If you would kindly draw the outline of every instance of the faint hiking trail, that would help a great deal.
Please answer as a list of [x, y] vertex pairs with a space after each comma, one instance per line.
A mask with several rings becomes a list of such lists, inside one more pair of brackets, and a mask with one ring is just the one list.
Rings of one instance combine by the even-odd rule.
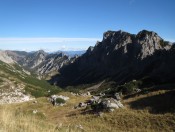
[[90, 87], [85, 90], [89, 91], [93, 91], [98, 89], [105, 81], [104, 79], [103, 81], [97, 84]]

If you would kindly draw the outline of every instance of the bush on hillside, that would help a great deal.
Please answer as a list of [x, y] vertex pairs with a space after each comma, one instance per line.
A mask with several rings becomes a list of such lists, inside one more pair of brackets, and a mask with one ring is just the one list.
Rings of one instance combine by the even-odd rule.
[[91, 109], [96, 112], [98, 112], [102, 110], [103, 110], [103, 105], [100, 103], [94, 103], [91, 105]]
[[61, 98], [57, 98], [56, 101], [57, 104], [64, 104], [66, 101], [65, 100]]
[[142, 86], [142, 81], [131, 81], [121, 86], [121, 89], [123, 94], [129, 94], [133, 93], [136, 88], [140, 88], [141, 84]]

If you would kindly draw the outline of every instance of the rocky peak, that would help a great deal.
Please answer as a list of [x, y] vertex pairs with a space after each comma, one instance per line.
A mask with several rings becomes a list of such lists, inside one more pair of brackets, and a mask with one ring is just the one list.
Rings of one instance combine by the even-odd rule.
[[57, 53], [58, 58], [59, 57], [61, 57], [65, 56], [65, 54], [61, 52], [59, 53]]
[[103, 36], [103, 40], [110, 39], [113, 35], [115, 32], [116, 31], [106, 31], [108, 32], [104, 32]]
[[[80, 82], [87, 83], [94, 80], [103, 79], [106, 77], [115, 76], [115, 80], [120, 81], [126, 80], [131, 78], [131, 76], [135, 76], [135, 77], [139, 75], [151, 73], [154, 66], [156, 64], [155, 60], [159, 61], [163, 64], [161, 61], [161, 56], [163, 59], [166, 55], [162, 54], [166, 52], [168, 57], [169, 49], [173, 52], [175, 46], [170, 46], [169, 42], [164, 41], [158, 34], [152, 31], [143, 30], [136, 34], [131, 34], [120, 30], [118, 31], [108, 31], [103, 34], [103, 39], [101, 42], [97, 42], [94, 47], [89, 47], [85, 54], [80, 57], [72, 64], [60, 70], [61, 75], [57, 82], [64, 86], [63, 82], [75, 84]], [[70, 71], [74, 71], [73, 76], [71, 72], [67, 72]], [[158, 54], [161, 54], [160, 58]], [[76, 81], [75, 78], [79, 78]]]
[[45, 51], [41, 50], [37, 51], [36, 50], [35, 56], [45, 57], [47, 54]]
[[114, 40], [112, 41], [116, 40], [120, 40], [127, 37], [131, 35], [131, 34], [128, 33], [124, 31], [120, 30], [118, 31], [108, 31], [103, 34], [103, 41], [108, 40], [112, 40], [110, 41]]
[[95, 49], [93, 48], [95, 47], [91, 46], [87, 49], [86, 53], [89, 54]]
[[145, 45], [149, 47], [150, 46], [154, 46], [155, 49], [159, 49], [164, 47], [165, 46], [161, 44], [161, 40], [163, 43], [164, 40], [159, 36], [158, 35], [158, 34], [152, 31], [143, 30], [139, 32], [136, 36], [137, 42], [141, 44], [147, 44]]
[[35, 52], [42, 54], [48, 54], [43, 50], [39, 50]]
[[[122, 48], [124, 53], [127, 53], [128, 47], [131, 43], [132, 44], [134, 45], [134, 49], [137, 48], [137, 50], [140, 50], [140, 52], [138, 55], [138, 57], [142, 58], [142, 59], [148, 56], [153, 54], [155, 50], [164, 49], [169, 50], [171, 46], [170, 46], [168, 42], [164, 41], [158, 34], [152, 31], [143, 30], [138, 33], [137, 35], [133, 34], [131, 34], [127, 32], [120, 30], [118, 31], [108, 31], [103, 34], [103, 38], [101, 46], [106, 51], [108, 52], [113, 51], [117, 51], [117, 50]], [[99, 41], [98, 45], [96, 44], [99, 48]], [[106, 50], [111, 50], [109, 51]]]
[[20, 59], [19, 64], [21, 64], [23, 66], [27, 67], [34, 68], [42, 63], [45, 59], [47, 55], [47, 53], [42, 50], [41, 50], [34, 52], [30, 53], [25, 57], [21, 60]]
[[154, 37], [154, 36], [158, 36], [157, 33], [153, 32], [154, 31], [143, 30], [139, 32], [138, 33], [136, 36], [138, 39], [142, 39], [149, 36]]
[[158, 35], [158, 34], [152, 31], [143, 30], [139, 32], [136, 36], [136, 42], [140, 44], [141, 44], [141, 51], [139, 55], [142, 59], [148, 56], [148, 55], [152, 55], [155, 51], [156, 50], [164, 49], [165, 45], [164, 47], [164, 40], [159, 36]]
[[150, 42], [151, 44], [151, 42], [154, 43], [158, 43], [162, 40], [164, 40], [159, 36], [158, 35], [158, 34], [152, 31], [143, 30], [139, 32], [136, 36], [137, 39], [141, 42], [145, 42], [149, 40]]

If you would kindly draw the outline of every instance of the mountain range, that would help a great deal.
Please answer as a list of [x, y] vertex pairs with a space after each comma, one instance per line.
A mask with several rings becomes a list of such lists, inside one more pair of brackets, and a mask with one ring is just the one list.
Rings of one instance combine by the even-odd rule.
[[0, 51], [0, 60], [6, 63], [16, 63], [20, 65], [25, 69], [31, 72], [40, 78], [44, 78], [45, 79], [58, 73], [59, 69], [65, 65], [66, 65], [73, 62], [77, 57], [84, 53], [84, 51], [59, 51], [51, 53], [48, 53], [42, 50], [30, 52], [20, 51], [13, 51], [8, 50], [4, 51]]
[[18, 51], [9, 51], [11, 50], [4, 51], [0, 50], [0, 60], [6, 63], [15, 63], [21, 65], [24, 69], [29, 71], [33, 74], [35, 74], [38, 78], [50, 80], [50, 82], [59, 86], [64, 87], [72, 85], [73, 86], [85, 84], [90, 84], [100, 82], [105, 80], [108, 81], [114, 81], [118, 85], [123, 84], [132, 80], [136, 80], [146, 78], [151, 82], [156, 83], [160, 83], [173, 82], [175, 78], [175, 64], [173, 60], [175, 59], [175, 48], [174, 43], [168, 42], [163, 39], [156, 33], [152, 31], [143, 30], [136, 34], [131, 34], [127, 32], [119, 30], [120, 31], [108, 31], [103, 34], [103, 39], [100, 43], [99, 40], [94, 47], [90, 46], [87, 51], [78, 51], [62, 52], [60, 51], [52, 53], [48, 53], [42, 50], [32, 52]]
[[130, 81], [136, 79], [136, 80], [146, 78], [151, 82], [156, 83], [160, 83], [173, 82], [175, 79], [175, 62], [173, 61], [175, 58], [175, 46], [174, 44], [164, 40], [156, 33], [152, 31], [143, 30], [136, 34], [132, 34], [119, 30], [121, 31], [108, 31], [103, 34], [103, 39], [101, 42], [97, 42], [94, 47], [89, 47], [85, 54], [75, 60], [74, 63], [67, 65], [60, 69], [60, 74], [53, 77], [51, 81], [55, 83], [60, 86], [64, 86], [85, 84], [89, 84], [106, 80], [110, 81], [114, 81], [118, 85], [120, 85]]

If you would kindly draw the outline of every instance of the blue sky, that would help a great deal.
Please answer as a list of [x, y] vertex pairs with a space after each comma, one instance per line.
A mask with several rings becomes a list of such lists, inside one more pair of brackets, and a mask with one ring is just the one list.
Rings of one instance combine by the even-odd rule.
[[28, 51], [33, 50], [44, 49], [49, 51], [64, 50], [80, 50], [88, 48], [91, 45], [95, 45], [96, 41], [102, 39], [103, 33], [108, 30], [123, 30], [132, 33], [137, 33], [141, 30], [145, 29], [152, 30], [156, 32], [163, 38], [170, 41], [175, 41], [175, 16], [174, 12], [175, 4], [175, 0], [0, 0], [0, 49], [26, 50]]

